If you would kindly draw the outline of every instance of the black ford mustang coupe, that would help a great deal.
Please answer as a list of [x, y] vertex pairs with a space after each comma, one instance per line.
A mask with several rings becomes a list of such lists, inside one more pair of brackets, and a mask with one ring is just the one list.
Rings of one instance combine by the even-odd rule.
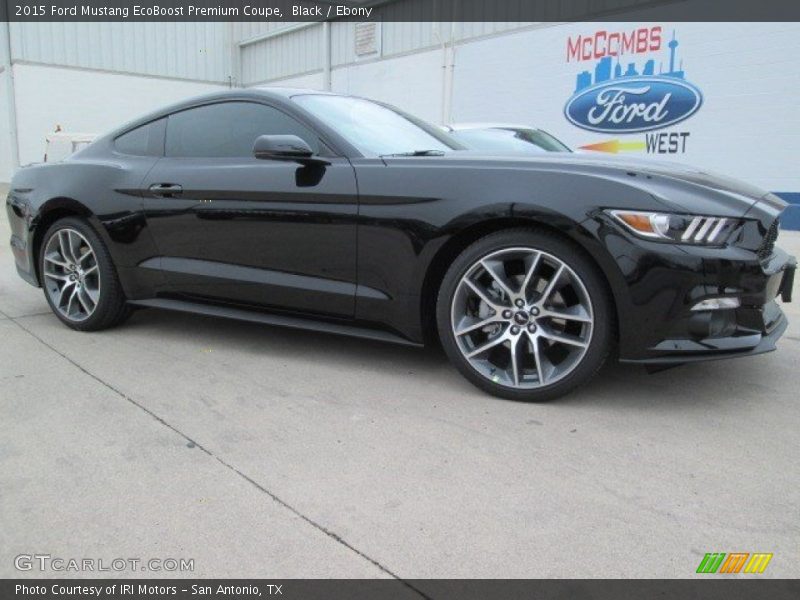
[[25, 167], [14, 176], [7, 202], [12, 230], [11, 242], [20, 276], [42, 288], [55, 315], [74, 330], [96, 330], [122, 323], [134, 306], [155, 307], [415, 344], [438, 339], [455, 366], [473, 383], [494, 395], [519, 400], [548, 400], [585, 383], [612, 353], [622, 361], [659, 366], [771, 351], [788, 324], [775, 299], [790, 300], [796, 261], [774, 245], [785, 203], [773, 195], [734, 180], [678, 166], [614, 161], [569, 153], [492, 157], [466, 151], [446, 133], [392, 107], [364, 99], [310, 91], [273, 89], [230, 91], [187, 101], [138, 119], [101, 138], [63, 162]]

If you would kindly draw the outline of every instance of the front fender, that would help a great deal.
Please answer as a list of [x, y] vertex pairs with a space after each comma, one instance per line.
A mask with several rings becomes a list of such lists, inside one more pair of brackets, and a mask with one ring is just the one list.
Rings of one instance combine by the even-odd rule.
[[453, 249], [459, 250], [479, 236], [505, 226], [537, 224], [559, 231], [579, 245], [593, 258], [605, 275], [620, 311], [626, 306], [624, 277], [591, 226], [583, 225], [591, 215], [604, 208], [627, 207], [639, 210], [664, 210], [664, 205], [637, 185], [637, 177], [625, 178], [529, 167], [519, 168], [502, 164], [491, 167], [455, 164], [428, 158], [391, 161], [388, 165], [375, 161], [354, 161], [360, 193], [358, 247], [359, 283], [356, 316], [366, 320], [385, 323], [418, 342], [423, 333], [422, 298], [430, 286], [431, 273], [440, 277], [442, 267], [454, 258]]

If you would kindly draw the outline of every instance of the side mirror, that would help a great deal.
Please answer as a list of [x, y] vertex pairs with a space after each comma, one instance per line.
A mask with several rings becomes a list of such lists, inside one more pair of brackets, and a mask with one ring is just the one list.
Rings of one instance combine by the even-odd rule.
[[307, 143], [296, 135], [261, 135], [255, 140], [253, 151], [255, 158], [260, 159], [283, 160], [305, 162], [312, 158], [313, 151]]

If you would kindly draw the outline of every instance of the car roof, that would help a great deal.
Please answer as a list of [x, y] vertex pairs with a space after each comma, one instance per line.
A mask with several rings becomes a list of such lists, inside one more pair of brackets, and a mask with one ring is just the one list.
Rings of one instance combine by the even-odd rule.
[[175, 106], [179, 106], [183, 104], [191, 105], [205, 102], [211, 100], [223, 100], [227, 98], [269, 98], [282, 100], [286, 100], [294, 96], [308, 94], [341, 96], [341, 94], [318, 90], [300, 88], [280, 87], [275, 87], [263, 86], [265, 87], [243, 88], [234, 88], [227, 90], [194, 96], [176, 104]]
[[299, 88], [272, 86], [259, 86], [261, 87], [247, 88], [246, 89], [258, 93], [262, 93], [268, 95], [289, 98], [296, 95], [311, 94], [334, 95], [344, 95], [328, 91], [318, 90], [306, 88]]
[[236, 88], [194, 96], [163, 107], [128, 122], [103, 137], [114, 137], [123, 132], [130, 130], [148, 122], [168, 115], [181, 110], [204, 104], [227, 100], [268, 99], [286, 103], [294, 96], [308, 94], [342, 96], [329, 92], [310, 89], [282, 87], [260, 87], [258, 88]]

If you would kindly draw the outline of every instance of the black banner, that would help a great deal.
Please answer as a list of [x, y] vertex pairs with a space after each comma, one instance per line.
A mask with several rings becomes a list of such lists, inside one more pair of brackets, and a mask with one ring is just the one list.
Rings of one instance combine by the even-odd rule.
[[292, 22], [335, 20], [369, 21], [482, 22], [488, 21], [521, 22], [608, 21], [763, 21], [800, 21], [800, 2], [793, 0], [606, 0], [602, 1], [526, 0], [220, 0], [0, 0], [0, 20], [26, 22], [71, 21], [242, 21]]
[[762, 598], [772, 600], [796, 600], [800, 595], [800, 580], [725, 579], [710, 576], [706, 579], [680, 580], [368, 580], [135, 580], [130, 579], [38, 580], [0, 580], [0, 596], [3, 600], [22, 599], [84, 600], [90, 598], [101, 600], [139, 600], [166, 599], [179, 600], [204, 598], [248, 600], [258, 598], [277, 598], [290, 600], [335, 600], [340, 599], [367, 600], [444, 599], [475, 600], [489, 598], [496, 600], [528, 598], [546, 600], [556, 599], [629, 600], [661, 599], [666, 600], [722, 599], [731, 600]]

